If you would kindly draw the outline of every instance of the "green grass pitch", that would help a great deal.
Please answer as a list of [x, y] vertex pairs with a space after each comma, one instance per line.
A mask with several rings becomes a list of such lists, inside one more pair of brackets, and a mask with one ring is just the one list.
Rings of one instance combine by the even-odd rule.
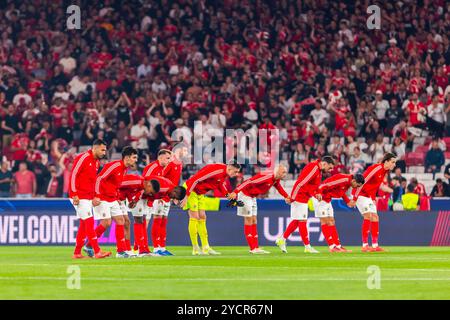
[[[170, 248], [177, 256], [127, 259], [108, 258], [101, 260], [88, 259], [71, 260], [72, 247], [0, 247], [0, 299], [246, 299], [450, 299], [450, 247], [388, 247], [388, 253], [362, 253], [354, 246], [354, 253], [344, 254], [329, 254], [324, 247], [317, 247], [321, 253], [314, 255], [303, 253], [301, 246], [290, 245], [288, 254], [282, 254], [277, 247], [265, 248], [271, 251], [271, 255], [257, 256], [249, 255], [247, 247], [215, 247], [222, 252], [222, 256], [191, 256], [189, 247], [176, 247]], [[70, 267], [78, 265], [80, 273], [80, 289], [67, 288]], [[373, 276], [370, 266], [380, 269], [380, 289], [367, 289], [368, 277]]]

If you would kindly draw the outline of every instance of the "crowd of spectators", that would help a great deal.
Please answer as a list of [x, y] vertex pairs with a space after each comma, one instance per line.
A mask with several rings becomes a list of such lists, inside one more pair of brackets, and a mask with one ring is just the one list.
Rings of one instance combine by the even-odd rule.
[[[335, 155], [340, 171], [354, 173], [379, 160], [385, 151], [394, 151], [399, 157], [398, 170], [406, 172], [405, 155], [413, 150], [415, 137], [428, 134], [437, 137], [425, 159], [426, 172], [440, 172], [446, 161], [438, 139], [450, 135], [450, 60], [449, 41], [450, 3], [440, 0], [376, 2], [381, 8], [381, 30], [367, 28], [366, 1], [305, 0], [301, 1], [273, 0], [238, 1], [226, 0], [183, 0], [77, 1], [81, 9], [81, 30], [66, 30], [68, 1], [2, 0], [0, 5], [0, 104], [2, 165], [0, 184], [1, 195], [6, 195], [8, 182], [15, 181], [15, 194], [53, 196], [63, 195], [67, 190], [67, 180], [73, 158], [81, 146], [89, 146], [96, 137], [109, 142], [109, 157], [129, 143], [138, 148], [140, 155], [139, 169], [155, 157], [156, 150], [174, 145], [172, 134], [178, 128], [188, 144], [194, 139], [193, 124], [197, 120], [212, 130], [228, 129], [278, 129], [282, 159], [289, 163], [289, 172], [295, 176], [307, 162], [328, 153]], [[439, 187], [436, 194], [445, 193], [445, 188]], [[255, 166], [245, 166], [249, 174]]]

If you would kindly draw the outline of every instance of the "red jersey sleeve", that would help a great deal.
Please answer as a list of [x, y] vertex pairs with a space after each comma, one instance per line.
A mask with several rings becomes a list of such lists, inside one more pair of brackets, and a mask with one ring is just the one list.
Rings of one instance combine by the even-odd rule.
[[119, 162], [110, 162], [105, 165], [99, 174], [96, 180], [95, 189], [95, 197], [100, 197], [100, 192], [101, 184], [111, 176], [115, 174], [117, 169], [118, 171], [121, 167]]
[[303, 168], [296, 182], [291, 194], [291, 198], [294, 199], [297, 197], [298, 193], [302, 187], [303, 186], [307, 184], [317, 173], [319, 169], [316, 162], [311, 162]]
[[78, 195], [77, 184], [81, 172], [85, 162], [89, 155], [87, 152], [76, 158], [73, 164], [73, 169], [71, 173], [70, 180], [70, 187], [71, 195], [74, 197]]
[[277, 180], [274, 184], [274, 186], [279, 193], [283, 198], [289, 198], [289, 196], [282, 186], [280, 182], [280, 180]]
[[[187, 188], [186, 193], [188, 197], [191, 192], [195, 189], [196, 185], [204, 180], [222, 176], [226, 170], [226, 165], [222, 164], [212, 164], [208, 165], [199, 170], [199, 171], [186, 181]], [[222, 192], [227, 189], [221, 182], [219, 186]], [[228, 191], [225, 192], [228, 193]]]

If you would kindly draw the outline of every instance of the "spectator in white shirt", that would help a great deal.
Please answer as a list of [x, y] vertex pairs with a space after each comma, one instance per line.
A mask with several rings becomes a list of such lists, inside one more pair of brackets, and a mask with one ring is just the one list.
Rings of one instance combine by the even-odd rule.
[[390, 108], [389, 103], [387, 100], [383, 99], [383, 93], [381, 90], [377, 90], [376, 93], [375, 97], [375, 101], [373, 101], [373, 104], [376, 115], [381, 128], [385, 129], [387, 124], [386, 119], [386, 111]]
[[141, 63], [137, 69], [137, 77], [139, 78], [143, 77], [143, 78], [147, 77], [147, 75], [152, 73], [152, 68], [147, 57], [144, 57], [142, 64]]
[[133, 126], [132, 126], [130, 134], [133, 139], [137, 139], [132, 144], [133, 147], [143, 151], [144, 150], [148, 149], [148, 141], [147, 141], [149, 133], [149, 129], [145, 125], [145, 118], [143, 117], [138, 120], [138, 123]]
[[329, 117], [329, 116], [328, 112], [322, 108], [322, 104], [320, 100], [316, 100], [315, 105], [315, 109], [312, 110], [310, 114], [312, 116], [315, 127], [316, 125], [321, 131], [325, 126], [328, 121]]
[[157, 76], [156, 75], [155, 80], [152, 84], [152, 91], [156, 93], [165, 92], [167, 89], [167, 87], [165, 83], [161, 80], [159, 76]]
[[216, 105], [215, 104], [213, 111], [214, 112], [210, 114], [209, 121], [212, 127], [218, 129], [222, 129], [226, 127], [226, 118], [221, 112], [220, 106]]
[[426, 110], [428, 111], [427, 118], [427, 125], [430, 131], [436, 135], [440, 137], [443, 135], [445, 124], [447, 120], [447, 116], [444, 109], [444, 105], [441, 103], [439, 103], [439, 95], [434, 95], [431, 103]]
[[350, 157], [349, 161], [350, 169], [350, 173], [354, 174], [356, 173], [360, 173], [364, 172], [364, 170], [367, 164], [371, 162], [370, 158], [369, 157], [366, 153], [362, 152], [359, 147], [355, 147], [353, 156]]
[[74, 58], [70, 56], [70, 52], [69, 50], [65, 50], [64, 55], [64, 57], [59, 60], [59, 65], [60, 63], [63, 67], [63, 69], [64, 73], [69, 74], [77, 67], [77, 63], [75, 59]]
[[16, 106], [20, 105], [21, 99], [24, 99], [25, 104], [28, 105], [32, 100], [31, 96], [26, 93], [24, 88], [22, 87], [19, 88], [19, 93], [14, 96], [13, 100], [13, 104]]

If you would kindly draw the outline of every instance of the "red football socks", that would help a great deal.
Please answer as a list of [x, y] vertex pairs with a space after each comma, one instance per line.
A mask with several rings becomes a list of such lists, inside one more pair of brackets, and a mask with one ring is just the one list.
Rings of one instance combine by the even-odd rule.
[[99, 224], [95, 230], [97, 237], [98, 238], [100, 238], [106, 230], [106, 229], [100, 222]]
[[298, 221], [298, 226], [301, 237], [304, 244], [306, 246], [310, 244], [309, 239], [309, 237], [307, 227], [307, 222], [305, 221]]
[[332, 226], [328, 226], [329, 231], [332, 238], [333, 243], [337, 246], [339, 246], [341, 245], [338, 233], [336, 227], [336, 225], [330, 225]]
[[259, 248], [258, 239], [258, 237], [257, 224], [253, 224], [252, 226], [251, 224], [251, 229], [253, 237], [253, 247], [255, 248]]
[[148, 247], [148, 234], [147, 225], [147, 221], [144, 217], [143, 222], [143, 242], [142, 244], [143, 250], [148, 251], [150, 251]]
[[134, 223], [134, 228], [135, 246], [135, 250], [139, 250], [140, 253], [142, 253], [143, 245], [143, 239], [144, 241], [143, 233], [143, 229], [144, 225], [141, 223]]
[[151, 232], [153, 247], [156, 248], [160, 247], [160, 234], [161, 218], [157, 218], [155, 216], [152, 225]]
[[95, 230], [94, 229], [94, 219], [95, 218], [91, 217], [85, 220], [84, 221], [85, 233], [89, 241], [89, 242], [95, 253], [97, 253], [101, 250], [98, 244], [98, 238]]
[[299, 220], [292, 220], [289, 224], [285, 231], [283, 235], [284, 239], [286, 239], [297, 229], [299, 222]]
[[127, 251], [131, 251], [131, 244], [129, 239], [125, 239], [125, 247]]
[[330, 226], [329, 226], [326, 224], [322, 224], [321, 226], [322, 232], [326, 241], [328, 245], [328, 246], [332, 246], [334, 244], [332, 235], [331, 234]]
[[167, 218], [163, 218], [162, 220], [161, 218], [160, 230], [159, 234], [160, 240], [160, 247], [165, 249], [166, 245], [167, 225]]
[[122, 225], [116, 224], [115, 227], [116, 242], [117, 248], [117, 252], [122, 252], [126, 251], [125, 242], [125, 236], [124, 225]]
[[250, 225], [244, 225], [244, 231], [245, 237], [250, 248], [250, 250], [253, 250], [254, 248], [253, 237], [252, 230], [252, 226]]
[[377, 246], [378, 244], [379, 226], [379, 221], [371, 221], [371, 230], [372, 246]]
[[85, 225], [84, 220], [80, 219], [79, 220], [79, 225], [76, 237], [76, 245], [75, 247], [74, 254], [81, 254], [81, 250], [84, 244], [86, 235], [85, 230]]
[[371, 225], [371, 221], [367, 219], [365, 219], [363, 220], [362, 229], [362, 241], [363, 245], [369, 244], [368, 243], [368, 238], [370, 230]]

